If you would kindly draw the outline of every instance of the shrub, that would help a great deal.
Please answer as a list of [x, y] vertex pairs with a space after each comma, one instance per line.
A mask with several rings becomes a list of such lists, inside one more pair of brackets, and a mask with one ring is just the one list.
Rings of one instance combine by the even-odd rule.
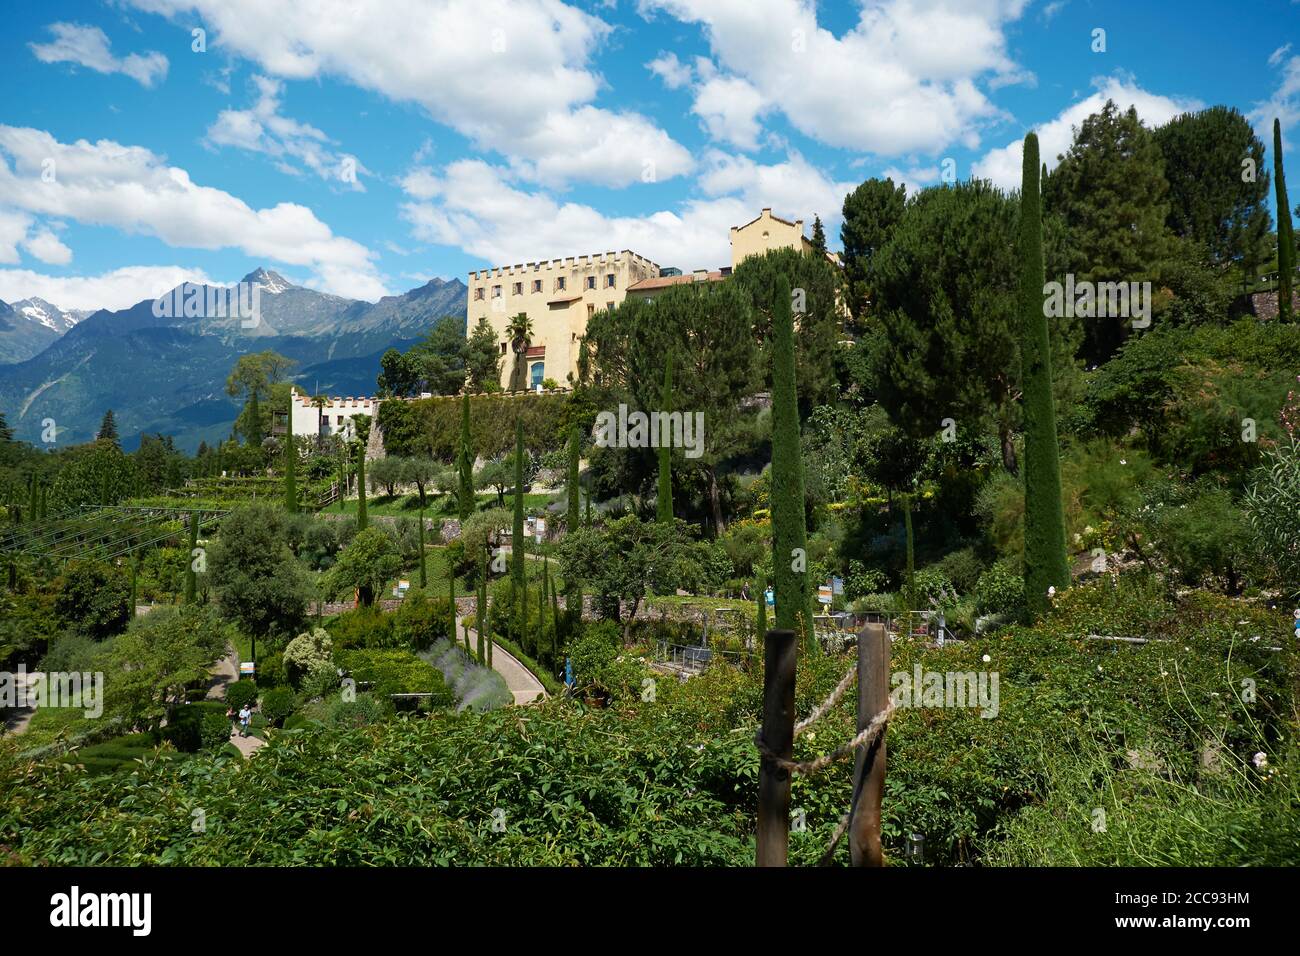
[[938, 563], [937, 568], [946, 575], [954, 588], [961, 594], [968, 594], [973, 590], [986, 567], [976, 554], [973, 548], [967, 547], [947, 555]]
[[869, 566], [857, 559], [851, 559], [848, 563], [848, 571], [844, 583], [845, 597], [850, 600], [882, 591], [887, 586], [887, 576], [881, 569]]
[[329, 634], [324, 628], [318, 627], [311, 631], [300, 634], [289, 643], [283, 654], [284, 665], [292, 680], [300, 682], [306, 674], [330, 666], [333, 656], [333, 644]]
[[409, 591], [398, 610], [392, 617], [391, 628], [393, 636], [400, 645], [419, 651], [428, 649], [437, 640], [449, 636], [450, 622], [450, 609], [448, 599], [432, 599], [419, 589], [415, 588]]
[[338, 663], [357, 683], [369, 683], [371, 692], [380, 697], [402, 693], [431, 693], [430, 704], [436, 707], [447, 706], [455, 701], [440, 672], [430, 663], [403, 649], [365, 649], [339, 652]]
[[377, 607], [361, 607], [340, 614], [326, 625], [337, 649], [392, 647], [397, 645], [398, 640], [393, 633], [394, 616], [383, 614]]
[[[167, 740], [178, 750], [189, 753], [216, 750], [229, 741], [232, 723], [225, 715], [225, 703], [215, 701], [187, 704], [175, 709], [162, 733], [163, 739]], [[240, 682], [251, 688], [252, 683]]]
[[261, 688], [270, 688], [290, 684], [289, 675], [283, 657], [283, 651], [276, 651], [263, 656], [258, 660], [256, 670], [256, 683]]
[[1006, 562], [999, 562], [991, 567], [980, 576], [975, 588], [976, 609], [981, 614], [1006, 615], [1017, 619], [1023, 615], [1025, 608], [1023, 578], [1013, 572]]
[[344, 730], [382, 723], [391, 716], [393, 709], [386, 699], [381, 699], [370, 693], [358, 694], [354, 701], [337, 700], [330, 706], [325, 722], [334, 730]]
[[273, 726], [280, 726], [283, 722], [295, 709], [296, 701], [293, 691], [287, 687], [277, 687], [267, 691], [262, 700], [262, 713], [267, 722]]
[[251, 704], [256, 700], [258, 693], [258, 688], [252, 681], [244, 680], [239, 680], [227, 686], [225, 698], [228, 706], [233, 707], [237, 710], [241, 709], [245, 704]]

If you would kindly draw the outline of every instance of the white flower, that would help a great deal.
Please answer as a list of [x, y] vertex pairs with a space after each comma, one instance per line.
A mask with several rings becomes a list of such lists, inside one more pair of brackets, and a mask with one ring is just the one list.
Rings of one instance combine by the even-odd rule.
[[1120, 459], [1120, 464], [1122, 465], [1126, 465], [1127, 463], [1126, 459]]
[[985, 653], [982, 657], [982, 661], [986, 663], [991, 662], [991, 656]]
[[1047, 593], [1049, 598], [1054, 597], [1056, 590], [1054, 586], [1049, 586]]
[[1262, 769], [1268, 765], [1267, 755], [1262, 752], [1258, 752], [1253, 756], [1252, 761], [1253, 765], [1258, 769]]

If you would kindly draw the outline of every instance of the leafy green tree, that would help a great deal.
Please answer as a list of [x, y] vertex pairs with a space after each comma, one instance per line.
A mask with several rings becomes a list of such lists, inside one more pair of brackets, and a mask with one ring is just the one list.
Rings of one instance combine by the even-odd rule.
[[380, 362], [381, 370], [377, 379], [377, 388], [381, 396], [388, 395], [399, 397], [410, 396], [417, 391], [420, 381], [420, 370], [416, 362], [409, 356], [394, 348], [389, 348], [382, 356]]
[[427, 559], [425, 539], [425, 520], [424, 511], [422, 507], [419, 512], [418, 523], [419, 571], [419, 587], [423, 589], [428, 587], [427, 568]]
[[283, 653], [283, 661], [290, 678], [295, 684], [299, 684], [311, 674], [333, 667], [333, 641], [326, 628], [316, 627], [298, 635], [288, 642]]
[[[697, 457], [683, 458], [681, 468], [698, 474], [711, 523], [719, 533], [725, 527], [721, 475], [727, 459], [752, 446], [745, 415], [737, 411], [740, 399], [758, 389], [757, 347], [753, 330], [753, 308], [749, 292], [734, 282], [696, 283], [673, 287], [649, 302], [631, 296], [612, 310], [599, 311], [588, 324], [586, 338], [601, 380], [601, 399], [609, 409], [622, 402], [642, 411], [653, 411], [659, 403], [668, 356], [672, 354], [674, 405], [685, 414], [702, 414], [706, 432]], [[651, 473], [654, 458], [646, 453], [646, 477]]]
[[1283, 156], [1280, 122], [1275, 117], [1273, 131], [1274, 175], [1278, 216], [1277, 237], [1279, 280], [1278, 300], [1280, 321], [1290, 322], [1292, 318], [1293, 287], [1296, 249], [1291, 216], [1284, 175]]
[[[987, 183], [979, 180], [925, 190], [911, 200], [892, 238], [873, 256], [873, 281], [878, 292], [869, 362], [877, 398], [892, 419], [915, 437], [939, 432], [948, 418], [964, 432], [992, 432], [998, 435], [1004, 468], [1013, 473], [1018, 469], [1013, 435], [1020, 420], [1015, 398], [1020, 390], [1019, 324], [1015, 280], [1016, 203]], [[1063, 377], [1078, 379], [1067, 347], [1058, 352]], [[1064, 320], [1055, 325], [1059, 343], [1068, 342], [1073, 332]]]
[[[1073, 248], [1068, 270], [1079, 280], [1102, 282], [1157, 280], [1169, 252], [1170, 235], [1166, 223], [1170, 215], [1169, 190], [1163, 157], [1152, 133], [1142, 124], [1132, 106], [1124, 113], [1111, 100], [1100, 111], [1086, 118], [1076, 132], [1073, 143], [1043, 186], [1042, 201], [1047, 210], [1063, 219]], [[1110, 358], [1129, 332], [1128, 317], [1104, 316], [1084, 320], [1084, 350], [1091, 364], [1099, 364]]]
[[284, 510], [263, 505], [254, 505], [234, 510], [222, 523], [218, 537], [209, 550], [208, 567], [211, 583], [218, 596], [221, 613], [253, 637], [293, 633], [304, 620], [311, 591], [305, 572], [287, 545], [288, 529]]
[[1031, 132], [1025, 137], [1019, 241], [1016, 248], [1020, 261], [1019, 308], [1021, 323], [1021, 352], [1025, 438], [1025, 562], [1026, 601], [1031, 611], [1041, 614], [1049, 607], [1048, 588], [1063, 589], [1070, 585], [1070, 573], [1067, 561], [1059, 455], [1052, 385], [1051, 349], [1043, 298], [1044, 276], [1042, 241], [1039, 152], [1036, 134]]
[[485, 316], [481, 316], [468, 339], [467, 356], [466, 364], [471, 388], [477, 392], [483, 392], [499, 388], [500, 368], [500, 353], [498, 349], [496, 334]]
[[114, 444], [118, 444], [118, 434], [116, 426], [114, 414], [112, 409], [108, 409], [103, 416], [100, 427], [96, 436], [96, 441], [106, 441]]
[[[189, 545], [186, 563], [184, 598], [185, 604], [190, 605], [195, 604], [197, 591], [197, 582], [195, 565], [198, 535], [198, 511], [191, 511], [189, 518]], [[133, 598], [131, 611], [134, 615], [134, 598]]]
[[401, 459], [400, 478], [402, 482], [416, 487], [421, 509], [427, 506], [427, 493], [434, 486], [444, 482], [443, 471], [435, 461], [427, 457], [416, 456]]
[[[1248, 276], [1268, 257], [1267, 244], [1269, 221], [1267, 205], [1269, 178], [1264, 168], [1264, 146], [1246, 118], [1233, 107], [1215, 106], [1204, 110], [1181, 114], [1154, 131], [1154, 139], [1161, 152], [1169, 193], [1168, 228], [1175, 234], [1204, 246], [1210, 262], [1219, 269], [1233, 263], [1242, 265]], [[1251, 176], [1242, 165], [1248, 159]]]
[[[748, 257], [735, 270], [732, 280], [750, 294], [758, 336], [771, 347], [769, 305], [776, 293], [778, 277], [783, 278], [794, 296], [795, 322], [796, 373], [799, 383], [801, 421], [818, 405], [834, 402], [837, 398], [838, 388], [834, 358], [840, 337], [844, 285], [838, 269], [823, 256], [806, 255], [796, 249], [784, 248]], [[766, 355], [761, 358], [764, 371], [771, 366]]]
[[104, 562], [93, 560], [71, 561], [53, 585], [56, 596], [53, 609], [58, 619], [64, 627], [97, 641], [101, 641], [124, 630], [130, 617], [130, 577], [120, 569]]
[[[644, 522], [631, 514], [605, 523], [601, 529], [585, 527], [567, 533], [558, 546], [560, 574], [565, 582], [580, 581], [593, 593], [596, 609], [604, 618], [624, 622], [625, 636], [647, 592], [669, 593], [678, 581], [694, 575], [696, 561], [686, 523], [677, 519], [671, 524]], [[624, 602], [631, 607], [623, 618], [621, 606]]]
[[[77, 448], [68, 463], [60, 469], [49, 492], [50, 502], [56, 511], [100, 504], [111, 505], [131, 497], [135, 488], [135, 469], [132, 461], [114, 442], [96, 442]], [[38, 502], [32, 501], [32, 507], [38, 507]]]
[[465, 319], [448, 315], [438, 320], [425, 338], [412, 347], [408, 355], [418, 372], [418, 377], [428, 391], [436, 395], [454, 395], [461, 391], [466, 381], [468, 344], [465, 333]]
[[782, 276], [777, 282], [771, 306], [773, 379], [772, 412], [772, 499], [773, 561], [777, 627], [803, 634], [809, 653], [819, 650], [814, 636], [807, 570], [808, 563], [802, 463], [799, 436], [798, 400], [795, 373], [794, 335], [789, 288]]
[[230, 634], [209, 614], [199, 609], [160, 607], [149, 614], [134, 620], [126, 631], [115, 639], [106, 661], [105, 716], [122, 718], [126, 727], [143, 731], [158, 729], [186, 699], [186, 689], [207, 678], [212, 664], [223, 653]]
[[391, 537], [378, 528], [367, 528], [359, 532], [340, 554], [337, 561], [327, 574], [326, 590], [333, 597], [355, 591], [362, 606], [373, 605], [377, 594], [382, 591], [386, 583], [400, 573], [402, 566], [401, 558]]
[[845, 197], [842, 210], [841, 236], [845, 273], [849, 288], [848, 303], [852, 314], [859, 322], [866, 316], [869, 302], [875, 297], [871, 279], [872, 261], [875, 254], [888, 240], [902, 218], [906, 201], [906, 191], [902, 184], [895, 185], [892, 179], [870, 179], [861, 184]]
[[237, 431], [243, 435], [246, 444], [256, 446], [260, 444], [267, 431], [265, 416], [260, 407], [261, 399], [270, 397], [274, 385], [282, 383], [296, 362], [271, 350], [241, 355], [227, 378], [226, 387], [227, 394], [235, 398], [246, 398], [246, 406], [237, 423]]

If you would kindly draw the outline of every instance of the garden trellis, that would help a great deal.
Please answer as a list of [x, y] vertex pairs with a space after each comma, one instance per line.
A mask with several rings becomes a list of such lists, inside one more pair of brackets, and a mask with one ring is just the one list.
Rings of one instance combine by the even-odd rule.
[[0, 552], [57, 560], [86, 559], [110, 560], [183, 537], [191, 515], [195, 515], [200, 529], [213, 526], [230, 512], [221, 509], [195, 508], [104, 506], [84, 506], [57, 515], [39, 524], [17, 526], [0, 535]]

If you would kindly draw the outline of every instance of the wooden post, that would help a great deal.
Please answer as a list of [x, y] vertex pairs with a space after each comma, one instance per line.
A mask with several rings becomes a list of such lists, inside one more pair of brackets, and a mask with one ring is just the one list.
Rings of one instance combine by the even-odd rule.
[[[793, 753], [794, 707], [796, 668], [796, 633], [789, 629], [772, 629], [765, 636], [764, 704], [761, 738], [768, 750], [779, 757], [791, 760]], [[769, 757], [761, 755], [756, 840], [756, 865], [782, 867], [787, 865], [790, 815], [791, 775], [787, 769], [779, 766]]]
[[[881, 838], [881, 808], [886, 769], [886, 726], [867, 747], [859, 748], [855, 762], [853, 814], [849, 829], [851, 862], [855, 866], [884, 866]], [[858, 635], [858, 732], [862, 731], [889, 704], [890, 641], [885, 626], [879, 623], [868, 623]]]

